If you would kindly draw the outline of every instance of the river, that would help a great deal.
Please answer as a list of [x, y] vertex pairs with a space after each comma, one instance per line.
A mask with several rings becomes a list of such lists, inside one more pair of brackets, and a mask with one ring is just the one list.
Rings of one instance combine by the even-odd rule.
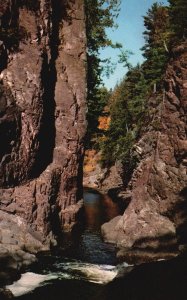
[[120, 210], [117, 204], [112, 201], [107, 195], [103, 196], [95, 191], [88, 190], [84, 192], [84, 200], [85, 222], [84, 229], [81, 233], [77, 233], [71, 237], [68, 235], [64, 236], [63, 246], [57, 254], [49, 255], [43, 255], [39, 258], [39, 262], [26, 271], [22, 276], [21, 279], [9, 287], [18, 300], [36, 300], [40, 299], [53, 300], [59, 300], [64, 299], [69, 300], [98, 299], [106, 283], [110, 282], [117, 275], [118, 271], [116, 256], [116, 250], [114, 246], [103, 242], [101, 236], [100, 229], [102, 224], [107, 221], [120, 214]]
[[101, 237], [100, 230], [101, 224], [111, 219], [120, 213], [118, 206], [109, 197], [88, 191], [84, 192], [85, 220], [85, 225], [84, 229], [80, 234], [76, 233], [72, 238], [66, 236], [63, 242], [63, 246], [58, 253], [47, 255], [43, 255], [39, 258], [39, 262], [26, 271], [19, 280], [9, 287], [15, 296], [15, 300], [187, 300], [187, 255], [168, 261], [161, 261], [147, 264], [143, 264], [137, 267], [129, 266], [125, 263], [119, 264], [116, 259], [116, 250], [114, 246], [103, 242]]

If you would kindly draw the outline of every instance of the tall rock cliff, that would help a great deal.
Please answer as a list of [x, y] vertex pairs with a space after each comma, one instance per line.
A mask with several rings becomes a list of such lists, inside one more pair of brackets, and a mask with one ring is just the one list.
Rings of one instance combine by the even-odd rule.
[[[20, 243], [19, 230], [25, 230], [22, 244], [28, 244], [28, 231], [32, 244], [32, 238], [36, 238], [39, 243], [54, 242], [54, 237], [63, 231], [71, 230], [76, 221], [77, 215], [81, 206], [81, 192], [83, 148], [83, 142], [86, 126], [86, 73], [85, 69], [86, 59], [86, 49], [84, 0], [0, 0], [0, 20], [1, 24], [0, 35], [0, 136], [1, 143], [0, 156], [0, 240], [1, 246], [9, 243], [14, 245]], [[17, 228], [17, 232], [12, 232], [8, 225], [12, 224]]]
[[173, 56], [167, 68], [164, 84], [165, 90], [162, 95], [153, 95], [149, 100], [150, 122], [141, 138], [135, 147], [140, 159], [127, 188], [126, 194], [130, 195], [130, 202], [123, 216], [117, 218], [108, 223], [104, 224], [102, 228], [103, 234], [106, 240], [117, 243], [120, 250], [117, 254], [124, 259], [135, 260], [147, 260], [170, 257], [177, 254], [179, 250], [183, 248], [187, 241], [186, 237], [187, 227], [187, 163], [187, 141], [186, 137], [187, 127], [187, 63], [187, 43], [173, 50]]

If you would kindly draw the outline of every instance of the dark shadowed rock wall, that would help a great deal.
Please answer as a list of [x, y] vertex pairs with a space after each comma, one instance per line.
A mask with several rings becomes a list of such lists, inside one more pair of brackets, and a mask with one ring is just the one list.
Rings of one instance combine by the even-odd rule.
[[154, 95], [149, 101], [149, 108], [151, 121], [142, 137], [135, 147], [140, 158], [140, 162], [134, 172], [125, 194], [131, 195], [130, 203], [125, 211], [123, 216], [103, 225], [102, 229], [105, 239], [117, 243], [120, 250], [118, 255], [126, 259], [133, 260], [138, 257], [142, 260], [157, 258], [163, 258], [170, 257], [177, 254], [183, 248], [187, 241], [186, 237], [187, 229], [187, 141], [186, 137], [187, 125], [187, 45], [185, 44], [173, 50], [173, 57], [168, 66], [165, 78], [165, 90], [162, 95]]
[[[24, 238], [27, 231], [26, 226], [28, 226], [29, 234], [41, 243], [48, 242], [55, 242], [54, 237], [62, 231], [71, 230], [75, 223], [81, 205], [82, 189], [81, 191], [82, 174], [83, 142], [86, 126], [86, 105], [85, 101], [86, 95], [86, 45], [84, 7], [84, 0], [73, 1], [69, 0], [0, 0], [0, 20], [1, 24], [0, 37], [0, 146], [0, 208], [1, 212], [0, 219], [0, 245], [21, 243], [18, 232], [24, 226]], [[8, 225], [10, 216], [15, 216], [10, 222], [15, 223], [16, 232], [12, 231], [12, 236]], [[5, 230], [8, 238], [3, 240]]]

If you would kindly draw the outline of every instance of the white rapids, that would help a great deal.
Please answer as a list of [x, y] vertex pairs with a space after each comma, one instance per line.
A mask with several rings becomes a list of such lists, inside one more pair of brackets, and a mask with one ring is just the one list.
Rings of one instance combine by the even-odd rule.
[[26, 294], [32, 291], [46, 281], [57, 278], [57, 275], [56, 277], [52, 274], [47, 275], [43, 275], [30, 272], [27, 272], [22, 274], [20, 279], [12, 284], [13, 285], [7, 285], [6, 288], [10, 290], [15, 297], [20, 296], [24, 294]]
[[31, 292], [38, 287], [48, 284], [52, 280], [56, 279], [60, 280], [67, 279], [83, 280], [99, 284], [106, 284], [113, 280], [114, 278], [119, 276], [121, 269], [126, 269], [130, 266], [128, 264], [124, 263], [118, 266], [104, 265], [100, 265], [80, 262], [79, 261], [75, 262], [66, 262], [55, 264], [56, 272], [47, 274], [38, 274], [30, 272], [23, 273], [20, 279], [11, 285], [5, 287], [10, 290], [16, 298], [17, 297], [27, 293]]
[[86, 263], [79, 262], [79, 263], [75, 262], [71, 262], [69, 263], [63, 263], [58, 266], [59, 267], [60, 267], [63, 271], [59, 273], [59, 277], [64, 276], [64, 273], [71, 274], [72, 278], [77, 279], [81, 279], [87, 281], [96, 283], [101, 284], [105, 284], [113, 280], [116, 276], [118, 272], [117, 268], [115, 266], [107, 265], [101, 265]]

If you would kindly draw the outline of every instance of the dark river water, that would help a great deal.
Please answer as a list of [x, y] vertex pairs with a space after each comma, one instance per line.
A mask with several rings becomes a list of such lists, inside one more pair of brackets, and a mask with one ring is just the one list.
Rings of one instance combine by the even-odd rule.
[[22, 275], [22, 279], [13, 285], [12, 290], [17, 300], [60, 300], [64, 299], [69, 300], [87, 300], [103, 298], [103, 289], [107, 283], [111, 281], [117, 274], [117, 269], [116, 250], [114, 246], [103, 242], [101, 237], [100, 230], [102, 224], [107, 221], [120, 214], [120, 211], [117, 204], [112, 201], [108, 196], [103, 196], [96, 192], [84, 191], [84, 198], [85, 222], [84, 230], [80, 233], [76, 233], [73, 237], [67, 235], [64, 237], [63, 246], [58, 254], [52, 255], [43, 255], [39, 258], [39, 262]]
[[101, 224], [120, 214], [118, 206], [109, 197], [88, 191], [84, 193], [85, 219], [85, 225], [84, 229], [80, 234], [76, 233], [73, 238], [66, 236], [63, 242], [63, 247], [58, 253], [51, 255], [43, 255], [39, 258], [39, 262], [23, 274], [20, 280], [12, 285], [11, 289], [17, 300], [119, 300], [187, 300], [187, 259], [186, 255], [170, 261], [162, 261], [154, 263], [144, 264], [134, 268], [124, 263], [119, 265], [116, 259], [116, 250], [114, 246], [103, 242], [100, 233]]

